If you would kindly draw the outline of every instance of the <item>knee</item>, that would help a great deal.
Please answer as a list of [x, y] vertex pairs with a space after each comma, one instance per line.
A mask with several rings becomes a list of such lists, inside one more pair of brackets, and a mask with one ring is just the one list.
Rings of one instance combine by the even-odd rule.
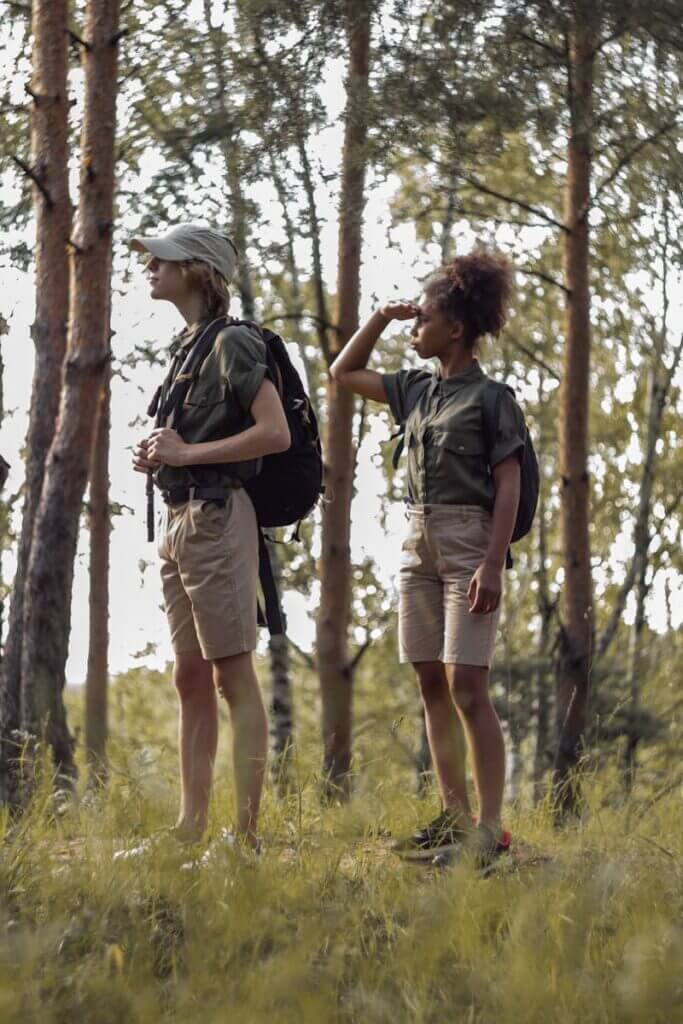
[[174, 674], [174, 684], [179, 697], [183, 702], [200, 698], [205, 698], [210, 692], [210, 688], [206, 685], [205, 681], [199, 681], [194, 675], [184, 672]]
[[448, 697], [448, 686], [443, 667], [440, 663], [421, 663], [415, 666], [419, 684], [421, 696], [425, 708], [441, 702]]
[[248, 700], [258, 689], [258, 684], [251, 660], [251, 656], [238, 656], [234, 658], [220, 659], [214, 663], [214, 679], [217, 690], [232, 709]]
[[471, 715], [475, 709], [477, 700], [476, 695], [472, 688], [461, 683], [451, 683], [450, 689], [452, 698], [458, 710], [467, 717]]
[[212, 681], [210, 671], [205, 662], [189, 663], [176, 664], [173, 680], [178, 695], [181, 702], [206, 698], [212, 694]]
[[466, 717], [470, 717], [474, 715], [483, 703], [488, 702], [487, 674], [485, 668], [479, 672], [449, 671], [449, 685], [452, 698], [459, 712]]

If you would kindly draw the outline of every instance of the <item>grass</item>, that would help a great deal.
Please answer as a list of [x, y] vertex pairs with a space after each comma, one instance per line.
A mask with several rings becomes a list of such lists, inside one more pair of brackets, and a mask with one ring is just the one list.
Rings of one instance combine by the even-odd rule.
[[[586, 781], [587, 810], [582, 822], [560, 832], [553, 830], [546, 807], [510, 809], [506, 820], [517, 841], [515, 862], [484, 881], [464, 867], [437, 874], [399, 863], [388, 850], [387, 832], [400, 832], [434, 812], [437, 800], [415, 798], [404, 746], [395, 742], [396, 708], [366, 700], [357, 748], [358, 775], [353, 802], [343, 807], [320, 807], [316, 769], [319, 756], [315, 700], [299, 700], [299, 744], [294, 791], [283, 801], [266, 792], [262, 824], [266, 853], [255, 867], [235, 854], [201, 872], [180, 872], [181, 850], [164, 849], [140, 863], [112, 862], [112, 853], [125, 841], [174, 821], [177, 807], [174, 697], [163, 677], [143, 672], [119, 679], [112, 692], [111, 784], [106, 791], [57, 810], [45, 783], [17, 828], [5, 822], [0, 865], [0, 1020], [110, 1024], [180, 1020], [259, 1022], [486, 1022], [683, 1022], [683, 815], [679, 792], [635, 794], [627, 804], [620, 800], [608, 767]], [[224, 727], [212, 814], [213, 829], [229, 822], [230, 792]]]

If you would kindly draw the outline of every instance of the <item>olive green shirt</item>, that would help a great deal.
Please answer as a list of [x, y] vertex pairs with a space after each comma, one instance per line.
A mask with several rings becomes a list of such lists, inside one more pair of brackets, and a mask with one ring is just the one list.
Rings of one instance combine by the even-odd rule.
[[407, 454], [407, 481], [409, 502], [421, 504], [472, 504], [493, 510], [495, 487], [490, 470], [515, 452], [522, 453], [526, 429], [522, 411], [510, 393], [505, 391], [501, 401], [499, 422], [494, 447], [487, 457], [483, 424], [483, 392], [488, 378], [476, 360], [464, 373], [443, 379], [426, 370], [410, 369], [383, 376], [384, 390], [397, 423], [406, 425], [404, 443]]
[[[239, 325], [225, 327], [218, 334], [211, 350], [202, 363], [197, 378], [190, 388], [175, 426], [185, 442], [191, 444], [220, 440], [240, 433], [255, 423], [249, 410], [264, 379], [271, 376], [267, 366], [265, 341], [255, 328]], [[219, 487], [236, 478], [244, 482], [255, 476], [260, 469], [261, 459], [229, 463], [218, 463], [180, 467], [162, 466], [155, 473], [156, 482], [160, 488], [195, 486]], [[179, 354], [175, 370], [176, 374], [191, 346], [210, 321], [204, 320], [182, 333], [171, 347], [171, 355]]]

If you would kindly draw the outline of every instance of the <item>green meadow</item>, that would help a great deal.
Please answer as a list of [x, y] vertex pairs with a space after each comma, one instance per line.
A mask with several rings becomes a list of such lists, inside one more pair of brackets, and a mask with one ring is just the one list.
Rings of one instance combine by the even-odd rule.
[[[285, 797], [268, 785], [261, 828], [266, 851], [256, 864], [231, 851], [203, 869], [182, 870], [189, 853], [168, 843], [136, 862], [111, 861], [114, 851], [173, 822], [177, 811], [176, 698], [166, 675], [139, 669], [114, 680], [111, 690], [110, 782], [107, 788], [61, 804], [51, 794], [47, 773], [26, 814], [12, 826], [5, 818], [0, 873], [0, 1020], [110, 1024], [179, 1020], [263, 1022], [539, 1022], [683, 1022], [683, 813], [675, 773], [624, 798], [615, 762], [585, 763], [583, 816], [561, 829], [554, 828], [547, 804], [508, 807], [506, 821], [514, 836], [513, 856], [485, 880], [464, 865], [438, 873], [401, 863], [389, 850], [389, 839], [437, 810], [436, 792], [417, 798], [410, 751], [417, 741], [416, 699], [408, 677], [399, 672], [393, 693], [366, 672], [359, 680], [354, 796], [346, 806], [321, 806], [315, 679], [301, 672], [296, 683], [298, 741]], [[229, 723], [224, 705], [210, 831], [230, 824]], [[70, 720], [79, 727], [81, 690], [69, 690]]]

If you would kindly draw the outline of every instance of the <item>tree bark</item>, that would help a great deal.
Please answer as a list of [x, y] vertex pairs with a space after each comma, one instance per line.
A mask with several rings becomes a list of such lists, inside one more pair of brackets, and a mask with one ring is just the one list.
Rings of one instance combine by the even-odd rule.
[[642, 662], [642, 641], [645, 624], [645, 605], [649, 589], [647, 578], [648, 563], [646, 558], [640, 561], [638, 575], [636, 582], [636, 613], [630, 637], [628, 671], [628, 686], [630, 699], [629, 714], [629, 726], [624, 753], [624, 782], [626, 790], [630, 791], [634, 786], [637, 764], [637, 749], [639, 741], [638, 722], [638, 714], [640, 706], [640, 686]]
[[579, 790], [576, 770], [581, 752], [587, 713], [593, 621], [591, 564], [590, 560], [588, 450], [590, 345], [589, 240], [588, 210], [590, 197], [594, 55], [593, 47], [597, 29], [593, 6], [583, 0], [574, 7], [568, 38], [569, 130], [565, 195], [565, 223], [563, 269], [567, 299], [565, 321], [565, 351], [560, 400], [561, 527], [564, 571], [563, 618], [556, 682], [556, 750], [554, 770], [554, 796], [558, 815], [573, 811], [578, 807]]
[[[349, 662], [347, 639], [350, 614], [351, 569], [350, 560], [350, 514], [354, 457], [352, 437], [354, 401], [351, 393], [329, 379], [325, 451], [326, 455], [326, 499], [322, 515], [321, 594], [317, 630], [317, 649], [322, 701], [323, 767], [327, 796], [347, 796], [349, 791], [351, 754], [352, 671]], [[365, 198], [367, 115], [371, 5], [358, 5], [349, 0], [345, 6], [346, 32], [348, 43], [347, 99], [340, 196], [337, 291], [339, 331], [331, 340], [332, 356], [336, 354], [357, 329], [359, 316], [362, 221]]]
[[[290, 783], [290, 763], [294, 738], [290, 674], [289, 643], [286, 633], [269, 637], [269, 646], [271, 673], [271, 692], [270, 725], [272, 758], [271, 765], [271, 776], [279, 794], [284, 795], [288, 792]], [[279, 556], [274, 545], [270, 545], [271, 562], [276, 583], [279, 589], [281, 582], [281, 568]]]
[[21, 706], [22, 727], [32, 735], [44, 737], [53, 753], [56, 771], [62, 785], [71, 785], [76, 772], [73, 756], [74, 742], [67, 725], [63, 697], [70, 622], [73, 565], [77, 547], [79, 520], [87, 478], [98, 403], [110, 356], [107, 316], [110, 287], [114, 181], [119, 9], [121, 0], [89, 0], [86, 7], [84, 36], [87, 45], [81, 48], [84, 74], [84, 116], [82, 133], [78, 215], [74, 239], [70, 246], [71, 276], [68, 341], [61, 403], [55, 436], [47, 459], [44, 484], [36, 520], [25, 590]]
[[31, 133], [32, 167], [44, 189], [33, 183], [33, 201], [36, 223], [35, 274], [36, 286], [36, 310], [32, 333], [35, 350], [35, 361], [26, 445], [26, 461], [22, 523], [12, 593], [7, 640], [4, 649], [0, 695], [0, 802], [16, 805], [19, 799], [16, 763], [20, 716], [25, 582], [31, 551], [35, 519], [42, 490], [47, 453], [51, 443], [58, 414], [69, 307], [69, 267], [66, 248], [71, 229], [71, 208], [68, 191], [68, 0], [33, 0], [32, 13], [33, 50]]
[[107, 777], [106, 745], [108, 733], [107, 720], [109, 621], [109, 564], [111, 521], [109, 498], [110, 387], [111, 374], [107, 372], [102, 386], [91, 460], [89, 498], [90, 550], [89, 647], [85, 695], [85, 734], [86, 754], [89, 770], [89, 783], [94, 786], [104, 783]]
[[553, 605], [550, 599], [546, 566], [547, 554], [547, 545], [545, 513], [545, 503], [542, 482], [538, 510], [539, 553], [540, 569], [537, 577], [538, 583], [538, 609], [541, 620], [538, 641], [538, 667], [536, 671], [536, 731], [533, 770], [533, 800], [536, 805], [544, 796], [544, 778], [548, 763], [550, 712], [549, 700], [547, 659], [550, 645], [550, 627], [553, 611]]

